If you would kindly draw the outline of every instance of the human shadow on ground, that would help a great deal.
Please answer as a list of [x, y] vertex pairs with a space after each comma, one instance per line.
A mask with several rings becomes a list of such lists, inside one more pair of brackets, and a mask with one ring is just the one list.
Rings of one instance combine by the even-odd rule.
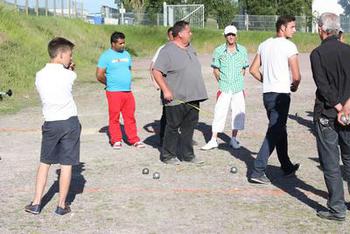
[[[160, 125], [160, 121], [158, 120], [154, 120], [154, 122], [144, 125], [143, 128], [145, 131], [149, 133], [153, 133], [154, 134], [146, 138], [143, 142], [148, 145], [161, 151], [160, 139], [159, 135]], [[209, 140], [211, 136], [211, 126], [201, 122], [200, 122], [196, 125], [195, 130], [199, 130], [203, 135], [205, 139], [205, 141], [209, 141]], [[197, 145], [198, 144], [197, 142], [193, 140], [193, 145]]]
[[[306, 119], [302, 117], [299, 116], [298, 113], [293, 114], [295, 115], [291, 114], [288, 115], [289, 119], [296, 121], [299, 124], [304, 126], [308, 128], [308, 131], [314, 135], [315, 135], [313, 120]], [[313, 112], [309, 111], [304, 112], [306, 113], [308, 117], [313, 117]]]
[[[80, 164], [72, 167], [72, 177], [68, 195], [67, 194], [66, 202], [69, 204], [73, 203], [77, 194], [82, 194], [85, 186], [86, 180], [82, 174], [85, 170], [85, 164], [86, 163], [82, 162]], [[52, 200], [52, 199], [56, 193], [59, 193], [59, 182], [61, 169], [57, 169], [56, 171], [57, 177], [56, 181], [54, 182], [43, 197], [41, 203], [41, 207], [44, 208], [47, 204], [48, 202]]]
[[153, 133], [154, 134], [150, 136], [145, 139], [144, 140], [143, 142], [148, 145], [159, 150], [159, 152], [161, 147], [160, 142], [159, 132], [160, 128], [160, 121], [158, 120], [154, 120], [154, 122], [146, 124], [143, 127], [144, 130], [149, 133]]
[[[287, 193], [291, 196], [297, 199], [310, 207], [315, 210], [322, 210], [327, 209], [317, 202], [308, 197], [308, 195], [303, 192], [311, 193], [322, 198], [327, 199], [328, 193], [324, 191], [317, 189], [300, 179], [296, 176], [289, 177], [285, 177], [280, 167], [269, 165], [266, 170], [267, 176], [271, 179], [271, 183], [278, 188]], [[252, 156], [258, 153], [250, 150], [243, 146], [239, 149], [236, 150], [229, 147], [228, 143], [224, 144], [220, 144], [218, 148], [221, 150], [225, 150], [229, 152], [235, 158], [245, 163], [247, 170], [246, 176], [248, 181], [252, 172], [255, 157]], [[226, 134], [220, 134], [220, 138], [225, 142], [229, 142], [231, 137]], [[260, 185], [256, 184], [256, 186], [264, 186]]]
[[[101, 133], [105, 133], [109, 140], [109, 144], [111, 142], [111, 138], [109, 130], [109, 126], [107, 126], [109, 125], [105, 126], [101, 128], [100, 128], [98, 132]], [[126, 144], [130, 145], [130, 144], [127, 139], [125, 132], [125, 129], [123, 124], [120, 124], [120, 128], [122, 133], [122, 138], [123, 142], [127, 143]]]
[[[350, 195], [350, 181], [348, 182], [347, 178], [346, 180], [344, 165], [340, 165], [341, 174], [344, 182], [344, 191], [345, 193], [349, 193]], [[318, 163], [317, 168], [321, 171], [323, 171], [318, 158], [312, 158], [310, 157], [309, 159]], [[350, 210], [350, 202], [346, 202], [345, 204], [346, 204], [348, 210]], [[323, 178], [322, 178], [323, 180], [325, 179]]]

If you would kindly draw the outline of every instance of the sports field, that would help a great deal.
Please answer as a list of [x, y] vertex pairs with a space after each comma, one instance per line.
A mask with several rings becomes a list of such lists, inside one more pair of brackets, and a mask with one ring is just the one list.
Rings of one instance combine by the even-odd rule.
[[[120, 151], [113, 150], [108, 143], [107, 128], [108, 122], [107, 107], [103, 87], [96, 82], [92, 73], [75, 87], [74, 94], [83, 129], [81, 140], [81, 165], [74, 170], [71, 192], [68, 199], [71, 203], [72, 213], [61, 217], [54, 214], [58, 194], [56, 166], [51, 169], [47, 186], [47, 192], [43, 201], [45, 205], [40, 215], [36, 216], [24, 212], [24, 206], [29, 202], [33, 195], [36, 168], [38, 164], [40, 150], [42, 117], [40, 106], [30, 107], [12, 115], [1, 116], [0, 123], [0, 214], [0, 233], [349, 233], [350, 218], [341, 223], [322, 220], [315, 215], [316, 210], [324, 208], [326, 204], [327, 192], [317, 158], [315, 139], [312, 132], [312, 114], [315, 88], [311, 74], [308, 54], [300, 54], [302, 81], [299, 92], [292, 94], [292, 101], [288, 123], [289, 143], [289, 153], [293, 162], [298, 162], [302, 165], [295, 178], [283, 178], [275, 153], [271, 156], [267, 173], [272, 180], [272, 185], [249, 184], [247, 178], [266, 131], [267, 120], [262, 102], [261, 85], [250, 76], [246, 75], [247, 111], [246, 129], [239, 134], [239, 139], [243, 148], [234, 151], [228, 147], [230, 125], [228, 120], [225, 133], [220, 135], [219, 149], [204, 152], [199, 149], [210, 138], [211, 124], [217, 86], [209, 67], [211, 59], [210, 55], [200, 55], [203, 73], [210, 99], [202, 104], [203, 111], [200, 115], [200, 121], [195, 132], [195, 154], [206, 162], [200, 166], [185, 164], [175, 166], [165, 165], [159, 161], [159, 139], [157, 133], [161, 109], [158, 92], [152, 87], [147, 70], [150, 58], [135, 58], [134, 65], [135, 70], [133, 88], [137, 106], [137, 124], [139, 134], [147, 145], [147, 149], [136, 149], [125, 144]], [[160, 180], [152, 179], [152, 172], [160, 172]], [[232, 166], [238, 167], [238, 174], [229, 173]], [[142, 168], [149, 168], [150, 175], [142, 175]], [[38, 99], [37, 95], [29, 98]], [[346, 200], [350, 199], [346, 192]]]

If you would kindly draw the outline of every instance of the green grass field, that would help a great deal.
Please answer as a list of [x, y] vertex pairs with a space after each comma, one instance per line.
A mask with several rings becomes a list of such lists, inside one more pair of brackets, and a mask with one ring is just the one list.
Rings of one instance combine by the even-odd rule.
[[[0, 75], [0, 90], [4, 91], [10, 88], [14, 90], [14, 96], [0, 103], [0, 113], [12, 113], [38, 100], [31, 98], [34, 91], [34, 82], [35, 74], [48, 60], [46, 48], [48, 41], [54, 37], [59, 36], [66, 37], [75, 43], [74, 60], [77, 65], [77, 72], [79, 76], [79, 81], [94, 80], [94, 76], [95, 68], [98, 57], [102, 51], [109, 47], [109, 38], [111, 33], [116, 30], [125, 32], [128, 50], [135, 57], [150, 57], [160, 45], [166, 42], [166, 27], [139, 26], [122, 26], [100, 25], [91, 25], [80, 20], [76, 19], [70, 19], [58, 17], [30, 16], [19, 15], [15, 10], [0, 3], [0, 60], [2, 71]], [[193, 39], [192, 43], [199, 53], [211, 53], [216, 46], [224, 42], [222, 32], [222, 30], [212, 29], [193, 29]], [[239, 32], [239, 43], [247, 47], [250, 52], [254, 53], [259, 43], [265, 39], [274, 35], [274, 32]], [[301, 52], [309, 52], [313, 48], [318, 45], [319, 41], [318, 37], [314, 34], [298, 33], [293, 40], [297, 45]]]

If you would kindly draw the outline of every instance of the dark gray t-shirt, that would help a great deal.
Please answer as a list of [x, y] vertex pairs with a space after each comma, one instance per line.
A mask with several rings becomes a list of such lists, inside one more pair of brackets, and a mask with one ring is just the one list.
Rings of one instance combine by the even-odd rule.
[[174, 100], [169, 103], [164, 104], [170, 106], [174, 106], [180, 104], [182, 102], [199, 101], [203, 101], [208, 98], [206, 89], [204, 83], [201, 70], [201, 66], [198, 59], [195, 51], [190, 44], [186, 49], [182, 49], [172, 42], [168, 42], [160, 51], [159, 55], [153, 67], [156, 70], [158, 70], [163, 73], [165, 79], [174, 96]]

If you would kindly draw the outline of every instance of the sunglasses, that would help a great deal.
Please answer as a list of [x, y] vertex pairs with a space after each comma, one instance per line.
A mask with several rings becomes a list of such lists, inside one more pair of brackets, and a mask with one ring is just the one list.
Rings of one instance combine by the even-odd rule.
[[226, 36], [224, 37], [231, 36], [235, 36], [237, 35], [233, 33], [229, 33], [224, 35]]

